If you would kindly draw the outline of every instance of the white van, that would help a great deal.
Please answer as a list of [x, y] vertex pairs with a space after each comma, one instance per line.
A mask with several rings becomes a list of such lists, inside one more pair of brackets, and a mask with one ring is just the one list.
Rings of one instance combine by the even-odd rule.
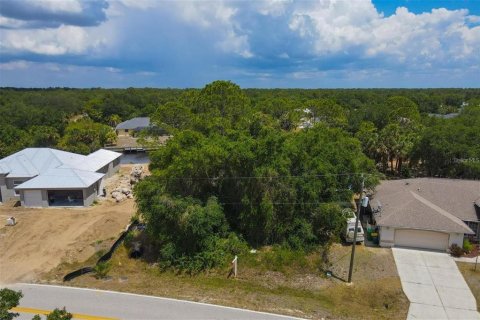
[[[354, 233], [355, 229], [356, 217], [351, 217], [353, 218], [348, 218], [345, 233], [345, 241], [348, 243], [353, 243], [354, 239]], [[359, 220], [358, 224], [357, 233], [357, 237], [356, 239], [357, 243], [362, 242], [364, 242], [364, 232], [360, 222]]]

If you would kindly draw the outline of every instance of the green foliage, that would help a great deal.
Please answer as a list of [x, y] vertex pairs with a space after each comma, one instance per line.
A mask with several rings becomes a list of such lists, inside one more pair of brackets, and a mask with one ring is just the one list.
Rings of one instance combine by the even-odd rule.
[[418, 165], [427, 175], [432, 176], [471, 178], [476, 179], [480, 178], [480, 144], [477, 142], [480, 141], [480, 106], [473, 106], [466, 107], [458, 117], [451, 119], [439, 119], [425, 129], [424, 133], [415, 147], [413, 151], [413, 159]]
[[417, 106], [414, 102], [407, 98], [402, 96], [395, 96], [388, 99], [387, 98], [386, 105], [389, 111], [390, 109], [389, 116], [389, 121], [394, 122], [413, 121], [418, 122], [420, 119], [420, 114]]
[[30, 146], [37, 147], [48, 147], [56, 145], [60, 137], [59, 133], [54, 127], [46, 126], [38, 126], [37, 125], [29, 127], [29, 133], [33, 140]]
[[306, 257], [305, 251], [297, 249], [293, 249], [286, 247], [277, 245], [272, 247], [272, 249], [262, 254], [261, 259], [261, 263], [266, 266], [268, 266], [269, 270], [276, 271], [284, 272], [288, 267], [305, 268], [308, 264]]
[[180, 102], [169, 102], [159, 107], [158, 107], [152, 117], [152, 122], [156, 123], [160, 127], [164, 128], [169, 131], [173, 133], [177, 130], [188, 129], [191, 125], [193, 116], [189, 108]]
[[18, 313], [9, 312], [9, 310], [13, 308], [18, 306], [19, 302], [23, 295], [21, 291], [16, 291], [6, 288], [0, 290], [0, 319], [5, 320], [10, 320], [19, 315]]
[[74, 316], [70, 313], [66, 311], [65, 307], [61, 309], [56, 308], [49, 314], [47, 315], [46, 320], [71, 320], [73, 317]]
[[33, 315], [35, 316], [31, 319], [34, 320], [42, 320], [41, 316], [37, 314], [38, 315]]
[[472, 251], [473, 247], [473, 246], [467, 238], [465, 238], [463, 242], [463, 249], [466, 253], [470, 253]]
[[0, 127], [0, 158], [5, 157], [26, 147], [29, 143], [29, 138], [28, 134], [24, 131], [13, 126], [8, 124], [2, 124]]
[[162, 267], [169, 267], [173, 266], [181, 270], [195, 272], [223, 264], [227, 254], [233, 254], [242, 248], [241, 244], [237, 238], [228, 232], [228, 225], [222, 208], [215, 197], [211, 197], [203, 206], [200, 201], [189, 198], [176, 198], [164, 195], [156, 189], [153, 179], [146, 178], [144, 183], [138, 184], [135, 188], [139, 209], [144, 213], [143, 217], [147, 223], [147, 232], [160, 249], [159, 256]]
[[332, 127], [336, 127], [345, 128], [348, 122], [347, 117], [346, 110], [332, 99], [317, 99], [315, 100], [310, 100], [305, 103], [305, 105], [310, 111], [312, 115], [313, 122], [322, 122]]
[[65, 134], [61, 139], [58, 145], [61, 149], [72, 152], [83, 154], [88, 154], [103, 147], [105, 144], [109, 144], [114, 142], [116, 138], [114, 131], [110, 127], [93, 121], [88, 119], [83, 119], [78, 121], [69, 123], [65, 130]]
[[95, 276], [98, 279], [102, 279], [106, 278], [111, 268], [111, 266], [110, 262], [106, 261], [108, 262], [100, 262], [96, 264], [94, 268]]
[[[147, 224], [148, 236], [157, 244], [163, 266], [192, 270], [199, 270], [222, 264], [232, 251], [232, 230], [252, 246], [279, 244], [293, 249], [304, 250], [337, 238], [345, 221], [338, 202], [350, 203], [353, 188], [359, 188], [360, 172], [370, 173], [367, 186], [374, 186], [377, 181], [374, 163], [363, 154], [359, 141], [341, 129], [332, 127], [346, 123], [344, 113], [327, 111], [334, 103], [321, 100], [317, 112], [318, 123], [312, 129], [296, 131], [292, 130], [298, 122], [289, 116], [301, 109], [297, 101], [281, 98], [268, 99], [259, 103], [260, 112], [252, 112], [248, 101], [235, 84], [219, 81], [206, 86], [201, 92], [192, 92], [187, 103], [192, 105], [188, 124], [179, 126], [174, 136], [165, 147], [151, 153], [151, 176], [139, 183], [135, 190], [139, 210]], [[168, 105], [173, 108], [183, 108], [180, 103]], [[169, 124], [179, 123], [173, 115]], [[343, 107], [336, 105], [337, 111]]]

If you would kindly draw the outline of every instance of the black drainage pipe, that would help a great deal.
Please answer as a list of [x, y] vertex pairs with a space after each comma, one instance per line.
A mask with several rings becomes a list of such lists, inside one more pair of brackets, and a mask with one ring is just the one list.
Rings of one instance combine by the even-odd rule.
[[[128, 233], [139, 225], [139, 221], [136, 220], [132, 222], [113, 244], [108, 252], [99, 258], [96, 264], [103, 263], [111, 259], [114, 252], [120, 244], [121, 244]], [[63, 278], [63, 282], [71, 281], [71, 280], [87, 273], [93, 272], [94, 267], [84, 267], [67, 274]]]

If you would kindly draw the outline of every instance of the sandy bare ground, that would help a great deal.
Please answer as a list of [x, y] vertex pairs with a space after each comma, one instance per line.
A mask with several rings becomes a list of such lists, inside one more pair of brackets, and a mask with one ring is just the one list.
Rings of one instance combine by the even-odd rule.
[[[39, 275], [52, 269], [62, 262], [84, 261], [93, 255], [98, 249], [100, 243], [106, 245], [111, 244], [130, 221], [131, 216], [135, 213], [135, 204], [133, 199], [128, 199], [123, 202], [119, 203], [107, 199], [89, 208], [50, 208], [38, 209], [18, 207], [13, 207], [13, 203], [8, 203], [0, 206], [0, 283], [23, 282], [29, 282], [37, 280]], [[18, 223], [13, 227], [3, 226], [8, 216], [15, 216]], [[126, 174], [130, 169], [130, 165], [120, 169], [120, 174]], [[113, 185], [119, 174], [109, 179]]]

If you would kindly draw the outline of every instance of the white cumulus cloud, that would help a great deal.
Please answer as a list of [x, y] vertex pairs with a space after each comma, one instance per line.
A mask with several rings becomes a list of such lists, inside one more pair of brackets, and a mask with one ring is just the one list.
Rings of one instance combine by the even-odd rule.
[[2, 33], [2, 38], [0, 42], [0, 52], [12, 53], [21, 52], [28, 52], [37, 54], [48, 55], [81, 54], [90, 49], [98, 47], [103, 43], [102, 39], [95, 38], [93, 35], [88, 33], [84, 28], [73, 26], [67, 26], [63, 25], [56, 29], [15, 30], [4, 30]]

